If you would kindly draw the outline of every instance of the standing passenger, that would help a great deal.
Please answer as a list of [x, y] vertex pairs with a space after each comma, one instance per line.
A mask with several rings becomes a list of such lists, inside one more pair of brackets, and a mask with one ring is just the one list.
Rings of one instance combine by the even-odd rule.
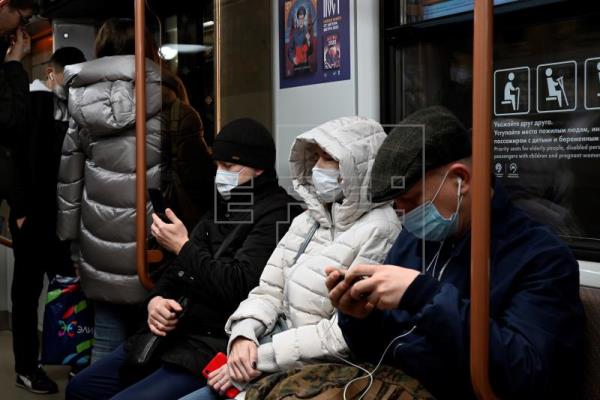
[[184, 223], [188, 229], [194, 228], [202, 215], [208, 211], [212, 205], [215, 167], [204, 138], [203, 122], [198, 112], [190, 105], [186, 89], [179, 77], [172, 73], [163, 71], [162, 82], [163, 115], [162, 144], [161, 188], [167, 202], [175, 213]]
[[17, 137], [16, 131], [25, 120], [27, 111], [29, 79], [21, 63], [22, 59], [30, 52], [30, 36], [24, 31], [24, 26], [32, 16], [34, 0], [0, 0], [0, 145], [14, 144]]
[[33, 13], [34, 0], [0, 0], [0, 201], [7, 199], [11, 209], [9, 225], [13, 239], [15, 259], [15, 271], [11, 293], [12, 298], [13, 350], [15, 357], [16, 384], [31, 392], [43, 394], [56, 393], [57, 386], [38, 365], [37, 326], [36, 322], [39, 293], [36, 282], [31, 291], [26, 289], [31, 285], [24, 281], [31, 273], [23, 258], [36, 249], [24, 248], [22, 238], [29, 229], [24, 226], [29, 213], [25, 189], [22, 185], [28, 166], [21, 157], [18, 161], [16, 154], [24, 151], [28, 134], [27, 123], [29, 107], [29, 78], [21, 63], [30, 50], [30, 38], [23, 28]]
[[[136, 195], [135, 191], [136, 169], [135, 144], [135, 46], [134, 23], [128, 19], [110, 19], [100, 28], [96, 40], [96, 60], [70, 67], [65, 70], [65, 81], [69, 88], [69, 108], [72, 118], [70, 127], [64, 142], [58, 189], [59, 203], [58, 234], [61, 239], [75, 241], [79, 244], [74, 256], [78, 261], [83, 290], [95, 305], [95, 341], [92, 354], [92, 363], [115, 349], [135, 328], [137, 306], [147, 295], [136, 274], [135, 209]], [[161, 139], [161, 76], [152, 35], [146, 32], [146, 56], [153, 58], [146, 61], [147, 105], [147, 137], [146, 142], [148, 187], [160, 187]], [[151, 209], [148, 204], [147, 219], [151, 221]]]
[[[62, 145], [67, 129], [69, 117], [63, 83], [63, 74], [65, 66], [84, 62], [85, 58], [81, 51], [72, 47], [58, 49], [50, 59], [46, 81], [35, 80], [31, 85], [31, 114], [26, 132], [22, 132], [23, 140], [15, 154], [15, 159], [20, 167], [17, 182], [24, 195], [19, 207], [25, 220], [21, 227], [13, 230], [13, 242], [15, 257], [15, 268], [11, 292], [13, 344], [16, 364], [31, 370], [37, 369], [39, 349], [38, 336], [38, 301], [43, 287], [44, 275], [48, 274], [49, 278], [57, 274], [65, 276], [73, 275], [73, 269], [69, 254], [68, 243], [60, 242], [56, 235], [56, 220], [57, 206], [56, 201], [57, 179]], [[30, 376], [18, 373], [17, 385], [35, 392], [46, 391], [51, 392], [56, 391], [56, 386], [49, 378], [41, 377], [34, 379]], [[49, 381], [46, 389], [41, 383], [45, 378]]]
[[21, 63], [23, 59], [30, 51], [30, 38], [23, 27], [32, 15], [33, 0], [0, 0], [0, 172], [0, 204], [6, 199], [11, 207], [10, 222], [12, 232], [21, 227], [24, 221], [23, 210], [18, 208], [23, 201], [23, 192], [15, 186], [15, 175], [17, 168], [13, 154], [22, 141], [22, 136], [27, 118], [29, 102], [29, 78]]

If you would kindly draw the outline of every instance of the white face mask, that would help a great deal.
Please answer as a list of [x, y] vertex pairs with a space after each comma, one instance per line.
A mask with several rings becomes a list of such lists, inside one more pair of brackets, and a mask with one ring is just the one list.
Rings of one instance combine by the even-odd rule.
[[312, 179], [318, 198], [325, 203], [332, 203], [342, 198], [343, 194], [340, 182], [339, 183], [340, 172], [336, 169], [325, 169], [314, 167], [312, 170]]
[[239, 171], [235, 172], [231, 172], [218, 169], [216, 174], [215, 181], [216, 187], [219, 192], [223, 198], [228, 199], [231, 197], [231, 190], [238, 186], [240, 172], [245, 168], [243, 168]]

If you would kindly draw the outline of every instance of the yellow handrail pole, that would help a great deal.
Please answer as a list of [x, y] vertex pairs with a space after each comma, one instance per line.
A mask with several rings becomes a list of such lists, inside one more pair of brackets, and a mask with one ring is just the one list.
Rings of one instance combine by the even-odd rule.
[[474, 9], [473, 79], [473, 164], [471, 216], [472, 220], [471, 256], [470, 361], [472, 385], [478, 398], [486, 400], [495, 398], [489, 380], [489, 293], [490, 239], [491, 207], [491, 130], [493, 39], [493, 0], [475, 0]]
[[221, 0], [214, 0], [214, 16], [215, 20], [214, 31], [214, 81], [215, 81], [214, 85], [215, 117], [215, 133], [219, 132], [221, 128], [222, 122], [221, 81], [222, 37], [221, 24], [222, 26], [222, 13], [221, 6], [222, 8]]
[[135, 0], [135, 69], [136, 121], [136, 266], [138, 277], [142, 285], [147, 289], [151, 289], [153, 284], [148, 272], [146, 246], [146, 135], [146, 88], [145, 69], [146, 65], [145, 44], [145, 0]]

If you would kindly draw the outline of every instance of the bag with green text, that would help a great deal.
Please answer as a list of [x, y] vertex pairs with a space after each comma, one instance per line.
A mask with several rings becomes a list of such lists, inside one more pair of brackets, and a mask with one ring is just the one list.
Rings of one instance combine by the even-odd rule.
[[57, 275], [49, 284], [47, 299], [45, 308], [42, 341], [42, 352], [41, 363], [45, 365], [69, 365], [81, 368], [89, 365], [94, 334], [94, 316], [93, 309], [82, 291], [78, 278], [72, 277], [63, 277]]

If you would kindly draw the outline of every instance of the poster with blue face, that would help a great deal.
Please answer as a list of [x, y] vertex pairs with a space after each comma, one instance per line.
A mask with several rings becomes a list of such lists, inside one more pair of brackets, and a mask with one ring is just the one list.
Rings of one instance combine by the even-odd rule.
[[279, 0], [280, 11], [279, 28], [280, 74], [280, 89], [288, 88], [350, 79], [350, 25], [349, 0]]

